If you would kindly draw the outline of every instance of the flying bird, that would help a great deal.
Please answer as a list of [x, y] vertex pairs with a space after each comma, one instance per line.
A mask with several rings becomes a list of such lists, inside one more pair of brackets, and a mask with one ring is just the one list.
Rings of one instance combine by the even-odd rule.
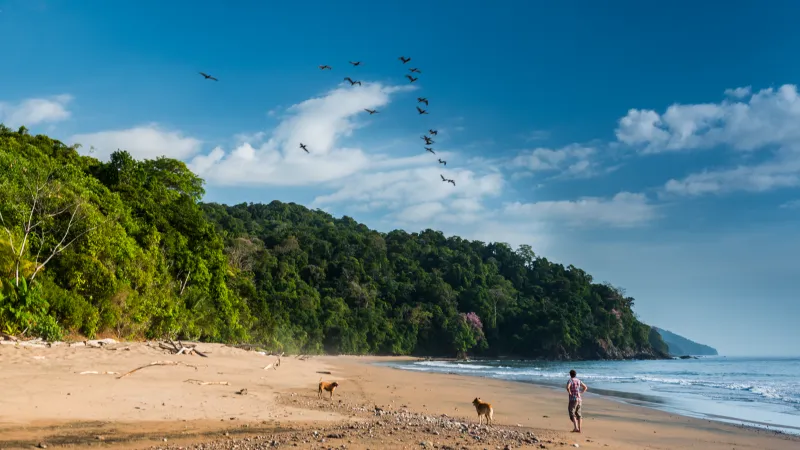
[[332, 70], [332, 67], [328, 65], [322, 65], [318, 66], [320, 70]]
[[407, 63], [412, 60], [410, 59], [412, 58], [405, 58], [404, 56], [400, 56], [402, 57], [397, 58], [403, 62], [403, 64]]
[[422, 136], [421, 139], [425, 140], [426, 144], [426, 145], [430, 145], [434, 143], [434, 142], [431, 138], [426, 135], [424, 136]]
[[454, 180], [450, 179], [449, 179], [446, 181], [450, 183], [454, 186], [456, 186], [456, 184]]
[[427, 98], [418, 98], [418, 102], [421, 103], [425, 103], [427, 107], [428, 105], [429, 107], [429, 103]]
[[439, 158], [438, 161], [439, 163], [445, 165], [446, 167], [447, 162]]
[[355, 66], [359, 66], [361, 63], [360, 61], [356, 61], [356, 62], [349, 61], [349, 63], [353, 65], [355, 68]]
[[440, 174], [440, 176], [443, 182], [446, 182], [447, 180], [444, 176]]
[[435, 153], [432, 148], [428, 147], [425, 147], [425, 150], [433, 154], [435, 154]]
[[417, 106], [418, 107], [416, 107], [420, 115], [421, 114], [427, 114], [429, 113], [425, 110], [424, 110]]
[[418, 80], [418, 78], [415, 78], [410, 75], [406, 75], [406, 76], [410, 81], [412, 83]]
[[299, 147], [305, 151], [307, 153], [311, 153], [308, 150], [306, 145], [302, 143], [300, 143]]
[[351, 77], [345, 77], [344, 80], [350, 82], [351, 86], [356, 84], [361, 85], [361, 82], [359, 81], [355, 81], [350, 78]]
[[210, 79], [216, 81], [218, 81], [218, 79], [214, 77], [203, 72], [198, 72], [206, 79]]
[[380, 112], [376, 110], [365, 109], [367, 108], [363, 109], [371, 115]]
[[412, 73], [421, 73], [421, 71], [417, 68], [412, 68], [408, 70]]
[[429, 130], [429, 132], [430, 134], [436, 136], [434, 135], [438, 135], [438, 131], [436, 130]]

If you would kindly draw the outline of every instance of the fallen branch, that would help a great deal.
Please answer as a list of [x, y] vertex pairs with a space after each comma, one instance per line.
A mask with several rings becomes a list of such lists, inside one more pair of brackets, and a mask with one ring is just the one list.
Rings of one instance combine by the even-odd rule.
[[262, 350], [262, 347], [261, 347], [257, 345], [249, 344], [236, 344], [232, 345], [228, 344], [225, 346], [229, 347], [236, 348], [248, 351], [253, 351]]
[[162, 350], [165, 350], [173, 354], [179, 355], [183, 354], [188, 355], [197, 355], [203, 357], [208, 357], [207, 354], [196, 349], [196, 344], [184, 344], [179, 340], [177, 345], [173, 340], [167, 338], [167, 342], [159, 342], [158, 345]]
[[226, 386], [230, 384], [226, 381], [205, 381], [193, 379], [188, 379], [183, 382], [195, 383], [193, 384], [204, 385], [224, 385]]
[[271, 368], [274, 370], [277, 370], [281, 363], [281, 359], [279, 354], [275, 362], [273, 363], [271, 363], [263, 368], [263, 370], [267, 370]]
[[135, 372], [148, 367], [157, 366], [174, 366], [181, 365], [194, 368], [197, 371], [197, 367], [192, 365], [186, 364], [182, 362], [170, 361], [156, 361], [143, 366], [134, 369], [116, 378], [121, 379]]
[[80, 375], [92, 374], [107, 375], [119, 375], [119, 373], [118, 372], [110, 371], [105, 371], [101, 372], [97, 371], [83, 371], [85, 372], [80, 372]]

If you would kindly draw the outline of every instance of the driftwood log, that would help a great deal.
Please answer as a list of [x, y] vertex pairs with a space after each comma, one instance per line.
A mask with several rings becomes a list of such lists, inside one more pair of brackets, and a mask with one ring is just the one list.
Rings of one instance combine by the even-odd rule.
[[197, 367], [192, 365], [186, 364], [182, 362], [176, 361], [155, 361], [143, 366], [134, 369], [116, 378], [120, 379], [128, 376], [135, 372], [148, 367], [159, 366], [176, 366], [180, 365], [194, 368], [197, 371]]
[[281, 363], [281, 358], [282, 352], [279, 356], [278, 354], [275, 362], [269, 364], [263, 368], [263, 370], [267, 370], [271, 368], [274, 370], [277, 370]]
[[192, 383], [200, 385], [223, 385], [227, 386], [230, 384], [226, 381], [205, 381], [193, 379], [188, 379], [183, 382], [185, 382]]
[[196, 349], [196, 344], [184, 344], [179, 340], [177, 345], [172, 339], [167, 339], [167, 341], [158, 343], [159, 348], [167, 351], [173, 354], [179, 355], [183, 354], [190, 355], [197, 355], [203, 357], [207, 357], [207, 354]]

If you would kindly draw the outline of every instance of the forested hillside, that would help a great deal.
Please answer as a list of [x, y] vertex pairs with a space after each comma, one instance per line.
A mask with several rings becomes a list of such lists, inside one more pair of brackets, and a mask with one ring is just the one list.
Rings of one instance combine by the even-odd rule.
[[3, 332], [59, 339], [67, 332], [93, 336], [103, 331], [127, 339], [165, 336], [231, 342], [253, 342], [292, 352], [510, 356], [550, 358], [598, 358], [663, 357], [667, 348], [658, 333], [635, 318], [632, 299], [611, 285], [594, 283], [591, 276], [579, 268], [552, 263], [524, 245], [515, 250], [504, 244], [469, 241], [430, 230], [417, 233], [374, 231], [348, 217], [338, 218], [297, 205], [278, 202], [230, 206], [200, 203], [204, 183], [180, 161], [165, 158], [137, 161], [124, 151], [114, 153], [108, 162], [98, 161], [45, 136], [30, 136], [24, 128], [16, 132], [0, 126], [0, 271], [3, 285], [0, 295], [0, 323]]

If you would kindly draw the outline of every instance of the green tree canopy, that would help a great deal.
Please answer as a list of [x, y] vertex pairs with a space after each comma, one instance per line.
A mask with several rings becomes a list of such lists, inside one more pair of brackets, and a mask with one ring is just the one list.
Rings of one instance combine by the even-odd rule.
[[0, 126], [0, 274], [4, 278], [0, 303], [0, 325], [10, 332], [56, 336], [68, 331], [93, 336], [103, 331], [126, 339], [168, 336], [228, 342], [249, 341], [293, 352], [414, 355], [512, 355], [537, 358], [608, 358], [664, 356], [660, 336], [635, 318], [632, 299], [611, 285], [594, 283], [591, 276], [579, 268], [552, 263], [525, 245], [516, 250], [505, 244], [470, 241], [436, 231], [379, 233], [346, 216], [341, 218], [290, 203], [224, 205], [201, 203], [204, 183], [182, 162], [167, 158], [138, 161], [123, 149], [103, 163], [55, 140]]

